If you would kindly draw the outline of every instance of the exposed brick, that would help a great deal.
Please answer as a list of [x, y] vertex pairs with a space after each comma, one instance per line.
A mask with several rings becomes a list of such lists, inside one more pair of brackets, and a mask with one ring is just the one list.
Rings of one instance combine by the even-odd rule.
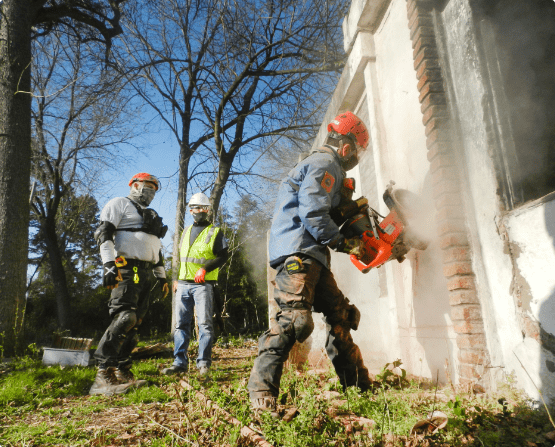
[[467, 230], [464, 220], [449, 219], [445, 221], [437, 223], [437, 233], [440, 237], [449, 233], [466, 232]]
[[[449, 128], [446, 129], [442, 128], [440, 129], [434, 129], [428, 136], [426, 142], [427, 147], [430, 148], [434, 143], [439, 142], [450, 142], [452, 138], [451, 133]], [[427, 95], [430, 96], [432, 95]]]
[[478, 350], [467, 350], [461, 349], [458, 354], [458, 358], [460, 362], [466, 364], [483, 365], [485, 358], [485, 352]]
[[449, 180], [442, 181], [434, 185], [433, 194], [434, 200], [441, 195], [447, 193], [452, 193], [460, 191], [460, 187], [458, 181], [455, 179], [447, 179]]
[[443, 80], [440, 69], [432, 69], [428, 70], [424, 70], [421, 74], [421, 76], [418, 80], [417, 89], [420, 91], [425, 83], [428, 82], [442, 82]]
[[408, 17], [408, 26], [411, 30], [415, 22], [419, 18], [428, 19], [430, 19], [426, 21], [430, 23], [433, 25], [433, 20], [431, 16], [431, 11], [423, 8], [415, 8], [412, 10], [412, 14]]
[[462, 207], [458, 206], [448, 206], [444, 207], [438, 208], [436, 215], [436, 221], [442, 221], [446, 219], [464, 219], [465, 215], [464, 215]]
[[457, 275], [466, 275], [473, 274], [472, 266], [470, 262], [457, 262], [442, 266], [443, 270], [444, 276], [448, 278]]
[[453, 321], [457, 321], [461, 320], [466, 321], [482, 322], [482, 315], [480, 306], [476, 304], [462, 304], [464, 305], [455, 306], [451, 307], [451, 317]]
[[439, 59], [424, 59], [423, 62], [418, 65], [413, 64], [415, 68], [416, 72], [416, 77], [419, 81], [426, 72], [433, 71], [441, 71], [440, 66]]
[[428, 82], [427, 84], [426, 82], [420, 91], [419, 100], [420, 104], [428, 94], [435, 93], [443, 93], [444, 91], [443, 83], [441, 82]]
[[483, 367], [477, 367], [477, 365], [469, 364], [461, 364], [463, 363], [459, 364], [459, 372], [461, 376], [461, 378], [471, 379], [480, 379], [482, 376]]
[[409, 18], [413, 15], [415, 10], [417, 10], [418, 6], [418, 0], [407, 0], [407, 18]]
[[482, 321], [460, 321], [458, 320], [453, 322], [454, 331], [459, 334], [479, 334], [484, 333], [484, 327]]
[[[411, 38], [413, 42], [417, 41], [423, 36], [435, 36], [434, 28], [431, 26], [419, 26], [414, 29], [414, 31], [411, 27], [410, 38]], [[417, 32], [412, 32], [415, 31]]]
[[458, 174], [455, 167], [451, 166], [446, 166], [438, 169], [432, 174], [432, 184], [434, 185], [440, 182], [444, 181], [457, 180], [458, 178]]
[[[415, 19], [410, 27], [410, 35], [411, 39], [417, 39], [423, 35], [434, 35], [433, 20], [430, 14], [426, 14], [424, 15], [417, 15]], [[420, 33], [416, 37], [418, 30]]]
[[438, 142], [428, 147], [427, 157], [430, 162], [436, 158], [436, 157], [441, 156], [449, 155], [452, 153], [452, 149], [451, 144], [442, 142]]
[[413, 51], [413, 59], [414, 59], [420, 50], [421, 48], [430, 47], [437, 48], [437, 43], [435, 37], [436, 36], [421, 36], [413, 45], [414, 50]]
[[539, 343], [540, 339], [540, 327], [538, 322], [534, 320], [527, 316], [524, 316], [522, 320], [523, 320], [524, 332], [526, 336], [534, 339], [538, 341]]
[[432, 105], [423, 113], [423, 117], [422, 121], [425, 126], [432, 118], [440, 117], [447, 119], [449, 118], [447, 107], [444, 105]]
[[459, 289], [460, 290], [451, 291], [449, 294], [449, 301], [451, 306], [455, 306], [463, 304], [480, 304], [475, 290], [471, 290]]
[[476, 287], [473, 276], [454, 276], [448, 280], [447, 285], [448, 290], [453, 291], [451, 290], [464, 289], [475, 289]]
[[449, 129], [449, 121], [446, 119], [439, 118], [435, 118], [431, 120], [430, 120], [425, 127], [425, 135], [428, 136], [435, 130], [437, 129], [441, 129], [445, 130]]
[[407, 15], [409, 19], [414, 13], [417, 10], [423, 12], [430, 11], [434, 8], [433, 2], [425, 0], [408, 0], [407, 3]]
[[459, 349], [482, 349], [486, 347], [486, 341], [485, 334], [457, 334], [456, 339], [457, 345]]
[[421, 66], [425, 66], [427, 70], [433, 69], [437, 69], [440, 67], [439, 62], [437, 55], [437, 50], [434, 48], [426, 48], [426, 47], [422, 49], [414, 59], [413, 65], [418, 75], [418, 68]]
[[453, 262], [470, 261], [471, 258], [470, 253], [470, 246], [456, 246], [452, 247], [446, 249], [442, 251], [442, 255], [443, 263], [447, 264]]
[[421, 112], [424, 114], [428, 108], [429, 107], [437, 105], [444, 105], [444, 107], [447, 103], [445, 94], [441, 93], [431, 93], [425, 97], [421, 104]]
[[468, 245], [468, 238], [466, 233], [454, 233], [446, 235], [441, 237], [439, 242], [441, 250], [448, 247], [459, 246], [463, 246]]
[[[436, 171], [440, 168], [448, 166], [455, 166], [454, 157], [450, 154], [445, 154], [435, 158], [430, 162], [430, 170], [432, 173]], [[454, 203], [449, 204], [445, 204], [446, 205], [454, 205]], [[460, 204], [460, 200], [456, 202]], [[441, 204], [442, 207], [444, 204]]]

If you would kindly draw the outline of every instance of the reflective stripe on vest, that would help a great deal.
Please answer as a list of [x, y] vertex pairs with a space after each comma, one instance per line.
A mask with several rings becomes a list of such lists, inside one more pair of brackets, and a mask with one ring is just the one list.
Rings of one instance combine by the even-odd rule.
[[[210, 260], [216, 258], [213, 251], [215, 241], [220, 229], [211, 224], [204, 229], [197, 237], [191, 246], [190, 241], [191, 226], [184, 230], [181, 240], [180, 255], [180, 261], [181, 263], [178, 278], [180, 280], [194, 280], [196, 272]], [[218, 278], [219, 268], [205, 274], [205, 280], [211, 280], [216, 281]]]

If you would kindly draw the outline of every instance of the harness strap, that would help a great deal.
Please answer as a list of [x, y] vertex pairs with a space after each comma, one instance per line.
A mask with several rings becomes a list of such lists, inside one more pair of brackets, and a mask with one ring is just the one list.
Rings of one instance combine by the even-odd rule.
[[143, 212], [144, 210], [134, 201], [128, 197], [124, 197], [127, 199], [132, 203], [137, 210], [140, 216], [143, 217]]

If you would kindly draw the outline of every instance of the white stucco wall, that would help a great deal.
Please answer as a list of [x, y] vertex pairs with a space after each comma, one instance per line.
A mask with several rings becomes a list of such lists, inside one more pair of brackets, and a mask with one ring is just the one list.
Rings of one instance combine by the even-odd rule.
[[[551, 200], [546, 202], [538, 201], [516, 210], [505, 217], [506, 226], [515, 262], [513, 293], [519, 293], [524, 311], [530, 314], [548, 334], [555, 334], [555, 260], [555, 201]], [[537, 340], [529, 337], [519, 337], [519, 343], [512, 348], [514, 356], [518, 358], [528, 373], [523, 379], [529, 393], [537, 397], [536, 386], [552, 401], [555, 397], [555, 358], [552, 352], [541, 348]], [[510, 366], [519, 372], [523, 366], [519, 364]], [[529, 374], [535, 382], [530, 384]]]
[[540, 347], [537, 340], [524, 336], [515, 299], [516, 295], [523, 297], [524, 312], [528, 313], [550, 333], [555, 333], [555, 277], [552, 273], [555, 266], [554, 236], [555, 232], [555, 203], [551, 201], [528, 205], [504, 215], [500, 211], [494, 167], [487, 141], [484, 102], [487, 91], [487, 80], [482, 76], [486, 67], [479, 55], [471, 9], [466, 0], [450, 0], [441, 16], [444, 23], [444, 41], [450, 72], [450, 98], [452, 113], [455, 118], [461, 143], [458, 149], [460, 159], [464, 164], [462, 175], [465, 182], [465, 206], [468, 212], [468, 222], [478, 294], [481, 301], [490, 358], [490, 363], [484, 371], [493, 373], [493, 379], [498, 380], [507, 374], [514, 374], [519, 384], [531, 396], [538, 397], [536, 386], [540, 386], [545, 396], [554, 395], [555, 388], [553, 355]]

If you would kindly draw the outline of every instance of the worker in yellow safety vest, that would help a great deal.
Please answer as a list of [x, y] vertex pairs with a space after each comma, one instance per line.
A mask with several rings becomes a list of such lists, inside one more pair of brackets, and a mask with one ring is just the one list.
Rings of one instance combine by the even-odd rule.
[[175, 308], [176, 324], [174, 335], [174, 360], [173, 365], [161, 371], [166, 375], [183, 373], [188, 371], [189, 361], [187, 352], [191, 336], [191, 322], [193, 318], [195, 305], [199, 331], [199, 346], [196, 364], [200, 376], [207, 376], [212, 362], [211, 353], [214, 339], [213, 318], [215, 302], [215, 288], [217, 284], [219, 269], [225, 262], [228, 256], [228, 247], [222, 231], [208, 220], [208, 214], [211, 206], [208, 197], [202, 193], [195, 193], [189, 201], [189, 208], [195, 222], [183, 230], [180, 242], [180, 263], [178, 279], [172, 283], [176, 294]]

